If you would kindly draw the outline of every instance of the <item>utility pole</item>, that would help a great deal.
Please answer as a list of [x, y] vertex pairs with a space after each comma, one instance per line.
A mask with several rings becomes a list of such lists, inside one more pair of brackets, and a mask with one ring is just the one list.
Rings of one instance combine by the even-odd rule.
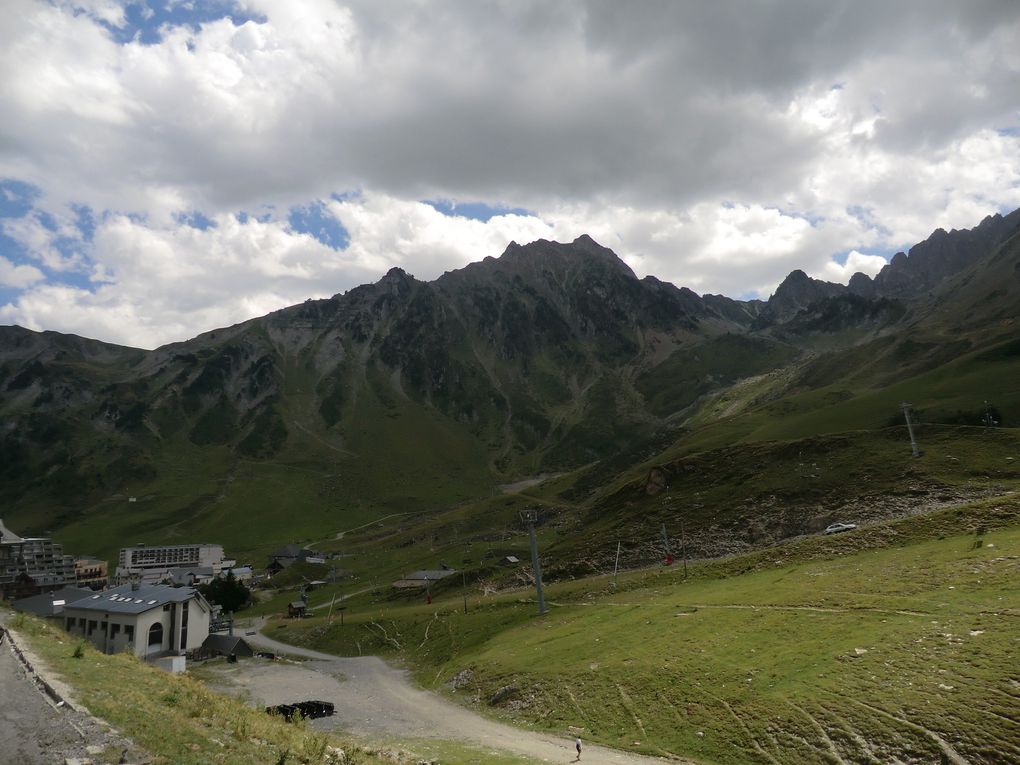
[[993, 418], [990, 405], [988, 401], [984, 401], [985, 409], [985, 413], [983, 418], [983, 422], [986, 428], [990, 428], [998, 425], [998, 421]]
[[910, 439], [912, 451], [912, 456], [916, 458], [922, 455], [918, 445], [915, 436], [913, 426], [910, 415], [911, 404], [905, 402], [900, 405], [903, 410]]
[[533, 569], [539, 607], [539, 616], [544, 615], [546, 612], [538, 552], [536, 535], [534, 526], [537, 519], [537, 511], [532, 509], [523, 512], [522, 517], [528, 525]]
[[614, 588], [618, 585], [618, 572], [620, 552], [621, 546], [621, 542], [618, 541], [618, 545], [616, 555], [616, 559], [614, 569], [614, 583], [613, 581]]
[[688, 575], [687, 564], [686, 545], [684, 523], [682, 518], [680, 518], [681, 540], [681, 549], [683, 561], [684, 577], [686, 579]]

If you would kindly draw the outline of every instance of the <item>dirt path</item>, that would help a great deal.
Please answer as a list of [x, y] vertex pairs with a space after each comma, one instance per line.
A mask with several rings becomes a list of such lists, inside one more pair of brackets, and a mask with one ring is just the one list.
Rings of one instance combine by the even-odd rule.
[[[231, 665], [220, 665], [211, 684], [226, 692], [249, 694], [252, 702], [268, 705], [315, 698], [333, 702], [336, 706], [335, 717], [312, 721], [312, 727], [342, 729], [355, 735], [375, 740], [388, 737], [398, 739], [432, 738], [450, 740], [513, 753], [535, 761], [567, 763], [575, 760], [572, 738], [537, 733], [490, 720], [446, 700], [436, 694], [418, 689], [409, 682], [406, 672], [392, 668], [377, 657], [338, 657], [278, 642], [259, 634], [245, 637], [252, 644], [271, 651], [307, 659], [301, 663], [271, 662], [256, 659]], [[622, 765], [651, 765], [665, 760], [584, 744], [583, 763]]]

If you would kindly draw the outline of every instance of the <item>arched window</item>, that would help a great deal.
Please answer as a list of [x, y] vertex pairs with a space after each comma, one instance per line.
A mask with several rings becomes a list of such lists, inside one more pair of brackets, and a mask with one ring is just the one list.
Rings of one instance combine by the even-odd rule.
[[163, 641], [163, 625], [160, 623], [155, 623], [149, 628], [148, 637], [148, 646], [160, 646]]

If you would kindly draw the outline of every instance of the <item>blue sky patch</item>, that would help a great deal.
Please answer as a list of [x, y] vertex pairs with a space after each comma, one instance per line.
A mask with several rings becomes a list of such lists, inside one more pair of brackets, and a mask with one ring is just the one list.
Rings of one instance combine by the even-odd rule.
[[42, 195], [40, 189], [28, 183], [9, 178], [0, 180], [0, 218], [17, 218], [24, 217], [32, 208], [36, 199]]
[[441, 200], [422, 200], [427, 204], [446, 216], [455, 217], [462, 217], [485, 222], [496, 216], [507, 215], [534, 216], [533, 212], [522, 208], [497, 205], [493, 206], [480, 202], [457, 202], [453, 200], [439, 199]]
[[334, 217], [327, 212], [323, 203], [318, 201], [304, 206], [291, 208], [288, 220], [291, 230], [298, 233], [306, 233], [333, 249], [345, 249], [350, 243], [349, 231]]
[[147, 46], [162, 42], [162, 29], [167, 26], [174, 27], [183, 26], [197, 32], [202, 24], [228, 17], [236, 27], [248, 21], [265, 24], [266, 18], [242, 9], [232, 0], [202, 0], [198, 2], [185, 2], [181, 0], [137, 0], [126, 5], [124, 15], [124, 25], [119, 27], [100, 19], [95, 19], [97, 23], [107, 29], [113, 39], [120, 45], [135, 41]]
[[215, 222], [197, 210], [186, 213], [179, 213], [174, 217], [177, 222], [195, 229], [205, 231], [217, 227]]

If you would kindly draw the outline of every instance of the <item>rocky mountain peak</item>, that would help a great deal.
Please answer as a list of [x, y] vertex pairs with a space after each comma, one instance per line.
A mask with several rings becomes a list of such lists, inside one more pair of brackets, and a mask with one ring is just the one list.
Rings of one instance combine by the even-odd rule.
[[845, 292], [848, 288], [841, 285], [814, 279], [798, 268], [791, 272], [778, 287], [759, 316], [755, 326], [763, 327], [789, 320], [801, 310], [817, 302]]

